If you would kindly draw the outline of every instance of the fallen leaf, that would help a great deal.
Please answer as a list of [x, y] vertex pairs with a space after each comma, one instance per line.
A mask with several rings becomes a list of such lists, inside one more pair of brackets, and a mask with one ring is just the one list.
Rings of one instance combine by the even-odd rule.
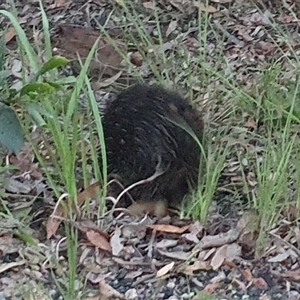
[[137, 270], [139, 271], [132, 271], [127, 273], [124, 278], [133, 279], [134, 279], [142, 275], [143, 273], [143, 271], [141, 270]]
[[249, 128], [255, 130], [257, 127], [257, 123], [253, 117], [249, 118], [248, 118], [247, 122], [243, 125], [247, 128]]
[[275, 256], [268, 259], [268, 262], [272, 263], [277, 262], [282, 262], [284, 261], [290, 256], [289, 253], [285, 252], [281, 253], [280, 253]]
[[102, 235], [108, 240], [110, 239], [110, 235], [107, 233], [103, 231], [99, 228], [97, 226], [92, 220], [82, 220], [73, 223], [78, 229], [85, 233], [88, 231], [92, 230], [97, 232]]
[[112, 248], [111, 245], [107, 239], [101, 234], [100, 233], [93, 230], [90, 230], [86, 232], [86, 236], [89, 242], [93, 245], [102, 250], [112, 252]]
[[119, 299], [126, 299], [125, 295], [120, 293], [112, 287], [109, 285], [103, 280], [99, 282], [99, 290], [101, 298], [98, 298], [102, 300]]
[[6, 32], [5, 37], [5, 41], [6, 43], [10, 42], [16, 35], [16, 32], [14, 27], [9, 27]]
[[300, 282], [300, 271], [299, 269], [297, 270], [291, 271], [287, 271], [283, 273], [277, 274], [282, 277], [296, 282]]
[[220, 286], [220, 283], [218, 282], [214, 283], [207, 284], [203, 290], [203, 293], [210, 295], [214, 293], [216, 289]]
[[[47, 235], [47, 239], [50, 239], [56, 232], [61, 222], [66, 218], [67, 214], [67, 209], [69, 210], [69, 206], [68, 209], [64, 204], [63, 206], [61, 201], [57, 207], [57, 208], [48, 219], [46, 227]], [[78, 202], [78, 206], [81, 206], [87, 198], [92, 198], [97, 196], [99, 191], [99, 188], [103, 186], [101, 182], [95, 182], [83, 191], [82, 192], [78, 194], [77, 200]], [[76, 211], [75, 206], [73, 209], [74, 213]]]
[[209, 13], [214, 13], [218, 11], [216, 8], [210, 5], [207, 6], [202, 3], [198, 2], [195, 4], [195, 8], [196, 7], [201, 11]]
[[268, 285], [264, 279], [260, 277], [261, 278], [253, 278], [252, 281], [252, 285], [256, 287], [257, 288], [261, 289], [266, 290], [268, 289]]
[[199, 221], [196, 221], [196, 222], [190, 225], [189, 228], [189, 232], [193, 234], [200, 234], [204, 229], [203, 225], [201, 225]]
[[11, 155], [9, 159], [11, 164], [17, 167], [22, 175], [27, 174], [31, 177], [35, 179], [40, 179], [43, 177], [41, 172], [38, 169], [38, 164], [34, 163], [33, 163], [35, 156], [29, 143], [24, 143], [24, 144], [21, 151], [14, 155]]
[[178, 268], [178, 274], [179, 272], [187, 275], [190, 276], [194, 275], [194, 272], [203, 271], [207, 271], [212, 269], [210, 263], [211, 262], [205, 261], [196, 260], [193, 264], [189, 265], [184, 264]]
[[190, 15], [191, 14], [195, 11], [195, 7], [194, 6], [193, 1], [189, 1], [175, 0], [169, 0], [170, 4], [176, 8], [182, 13], [186, 15]]
[[239, 235], [239, 231], [236, 229], [232, 229], [227, 232], [218, 234], [219, 235], [208, 235], [203, 237], [200, 242], [195, 247], [193, 251], [198, 252], [202, 251], [204, 249], [222, 246], [222, 245], [232, 243], [236, 241], [238, 239]]
[[147, 2], [143, 2], [143, 5], [145, 8], [154, 10], [155, 8], [155, 2], [153, 1], [149, 1]]
[[241, 248], [238, 244], [234, 243], [229, 245], [227, 244], [222, 246], [218, 249], [217, 250], [214, 256], [211, 261], [211, 265], [213, 269], [213, 270], [217, 270], [222, 265], [225, 260], [233, 260], [237, 257], [240, 257], [241, 253]]
[[0, 266], [0, 274], [5, 272], [10, 269], [14, 269], [13, 268], [21, 266], [26, 264], [28, 262], [25, 260], [20, 260], [20, 261], [8, 263], [1, 263]]
[[121, 239], [121, 231], [119, 227], [117, 227], [112, 237], [111, 238], [110, 244], [112, 249], [112, 254], [116, 256], [119, 255], [122, 250], [123, 250], [124, 246]]
[[185, 239], [190, 242], [193, 242], [195, 244], [199, 243], [199, 240], [196, 234], [190, 233], [186, 233], [188, 234], [184, 234], [183, 237]]
[[116, 74], [104, 80], [103, 80], [98, 84], [99, 88], [102, 88], [110, 86], [112, 83], [116, 82], [118, 78], [122, 75], [122, 71], [121, 71]]
[[175, 259], [186, 261], [190, 257], [191, 253], [182, 251], [175, 251], [173, 252], [163, 251], [159, 249], [158, 250], [159, 254], [166, 257], [170, 258]]
[[159, 224], [153, 224], [155, 225], [150, 225], [147, 227], [160, 232], [172, 233], [181, 234], [188, 230], [189, 226], [188, 225], [183, 227], [179, 227], [171, 225]]
[[156, 278], [158, 278], [164, 276], [172, 270], [175, 264], [174, 260], [173, 262], [170, 263], [166, 265], [157, 271]]
[[245, 292], [247, 291], [247, 286], [241, 281], [236, 278], [234, 278], [233, 281], [236, 282], [241, 289], [242, 290]]
[[52, 214], [49, 218], [46, 225], [47, 239], [50, 239], [56, 232], [59, 226], [63, 220], [66, 214], [66, 211], [63, 205], [59, 204], [55, 211]]
[[250, 270], [248, 269], [244, 270], [241, 271], [243, 272], [241, 272], [247, 281], [251, 281], [252, 279], [252, 274]]
[[68, 0], [55, 0], [53, 4], [49, 5], [48, 4], [47, 10], [50, 10], [58, 8], [63, 8], [67, 9], [72, 3], [72, 1]]
[[166, 37], [168, 37], [177, 27], [177, 20], [174, 20], [170, 22], [166, 32]]
[[158, 249], [165, 249], [176, 246], [178, 244], [178, 240], [174, 240], [164, 239], [160, 241], [155, 244], [155, 247]]

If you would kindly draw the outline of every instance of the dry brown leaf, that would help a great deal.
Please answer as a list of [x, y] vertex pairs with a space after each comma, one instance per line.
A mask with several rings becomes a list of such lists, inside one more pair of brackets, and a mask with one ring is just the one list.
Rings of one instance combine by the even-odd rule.
[[78, 222], [73, 222], [74, 226], [75, 226], [80, 230], [85, 233], [88, 231], [92, 230], [97, 232], [102, 235], [108, 240], [110, 239], [110, 235], [107, 233], [98, 228], [96, 224], [92, 221], [87, 219], [86, 220], [76, 221]]
[[285, 218], [289, 221], [294, 221], [298, 218], [300, 211], [298, 207], [294, 204], [288, 204], [283, 211], [283, 214]]
[[212, 257], [212, 253], [213, 255], [216, 251], [216, 249], [214, 246], [213, 248], [203, 251], [202, 250], [199, 254], [199, 259], [206, 261], [207, 260], [211, 257]]
[[124, 246], [122, 242], [122, 239], [120, 238], [121, 234], [121, 229], [118, 227], [117, 227], [112, 237], [111, 238], [110, 244], [111, 246], [113, 255], [117, 256], [123, 250]]
[[160, 249], [165, 249], [176, 246], [178, 244], [178, 240], [177, 240], [164, 239], [160, 241], [155, 244], [155, 248]]
[[182, 273], [187, 275], [190, 276], [194, 275], [194, 272], [197, 272], [203, 270], [207, 271], [212, 269], [210, 263], [211, 262], [197, 260], [191, 265], [187, 265], [185, 264], [179, 267], [177, 271], [178, 273]]
[[[56, 232], [60, 224], [66, 217], [67, 216], [66, 207], [60, 203], [59, 204], [57, 208], [49, 218], [47, 222], [46, 229], [47, 235], [47, 239], [50, 239]], [[92, 198], [97, 196], [99, 189], [102, 185], [102, 183], [100, 182], [95, 182], [86, 189], [80, 193], [79, 193], [77, 198], [78, 204], [78, 206], [81, 206], [87, 198]], [[74, 207], [73, 211], [75, 212], [76, 210]]]
[[244, 125], [246, 128], [254, 129], [254, 131], [257, 127], [257, 123], [253, 117], [250, 117]]
[[281, 14], [275, 19], [281, 23], [288, 23], [299, 22], [299, 20], [292, 15]]
[[195, 4], [195, 8], [196, 7], [201, 11], [209, 13], [214, 13], [218, 11], [216, 8], [210, 5], [207, 6], [202, 3], [198, 2], [199, 3]]
[[170, 263], [166, 265], [157, 271], [156, 278], [159, 278], [166, 275], [167, 274], [172, 270], [175, 264], [174, 260], [173, 262]]
[[242, 290], [245, 292], [247, 291], [247, 286], [241, 281], [236, 278], [234, 278], [233, 281], [236, 282], [241, 289]]
[[182, 13], [186, 15], [190, 15], [191, 14], [195, 11], [195, 7], [194, 6], [193, 1], [189, 1], [175, 0], [169, 0], [170, 4], [176, 8]]
[[26, 260], [19, 260], [21, 261], [6, 263], [1, 263], [0, 266], [0, 274], [7, 271], [7, 270], [12, 269], [16, 267], [18, 267], [26, 264]]
[[126, 274], [124, 278], [130, 279], [134, 279], [142, 275], [143, 273], [143, 271], [141, 270], [137, 270], [139, 271], [131, 271]]
[[101, 80], [101, 82], [99, 82], [97, 86], [98, 88], [102, 88], [110, 86], [111, 84], [115, 82], [121, 77], [122, 73], [122, 71], [121, 71], [116, 74], [104, 80]]
[[268, 289], [268, 285], [266, 281], [262, 278], [261, 277], [259, 278], [253, 278], [252, 281], [252, 285], [256, 287], [257, 288], [261, 289], [266, 290]]
[[[5, 235], [1, 236], [1, 229], [0, 231], [0, 258], [1, 258], [6, 255], [16, 253], [19, 251], [23, 244], [21, 240], [20, 242], [20, 239], [7, 235]], [[1, 223], [0, 225], [0, 229], [1, 227], [4, 228], [5, 226], [5, 224]]]
[[101, 282], [100, 280], [99, 286], [100, 296], [102, 296], [98, 299], [104, 300], [119, 299], [117, 298], [122, 299], [126, 299], [125, 295], [120, 293], [112, 287], [109, 285], [103, 280]]
[[141, 240], [146, 236], [147, 227], [143, 224], [124, 224], [126, 225], [122, 226], [122, 235], [125, 239], [129, 240], [136, 237]]
[[247, 281], [251, 281], [252, 279], [252, 274], [250, 270], [248, 269], [244, 270], [241, 271], [241, 272]]
[[297, 227], [295, 227], [294, 230], [295, 237], [298, 247], [299, 250], [300, 248], [300, 229]]
[[173, 259], [181, 260], [185, 261], [190, 258], [191, 253], [182, 251], [175, 251], [173, 252], [165, 251], [158, 249], [159, 254], [166, 257]]
[[35, 156], [33, 152], [32, 148], [29, 143], [25, 142], [23, 146], [21, 151], [17, 154], [14, 154], [10, 156], [10, 163], [18, 168], [21, 174], [25, 173], [30, 174], [31, 177], [36, 179], [40, 179], [43, 177], [41, 172], [38, 169], [38, 165], [35, 163], [33, 163]]
[[237, 270], [238, 268], [236, 264], [232, 261], [230, 261], [226, 260], [225, 262], [224, 260], [224, 266], [226, 266], [230, 268], [235, 269]]
[[67, 9], [72, 3], [72, 1], [68, 0], [55, 0], [53, 4], [49, 5], [47, 8], [47, 10], [55, 9], [56, 8], [65, 8]]
[[267, 261], [271, 263], [278, 262], [282, 262], [286, 260], [286, 259], [290, 257], [290, 252], [289, 254], [286, 250], [285, 252], [280, 253], [276, 255], [275, 256], [268, 259]]
[[238, 239], [239, 235], [239, 231], [236, 229], [232, 229], [227, 232], [218, 234], [219, 235], [208, 235], [203, 237], [200, 242], [195, 247], [193, 251], [195, 252], [199, 252], [205, 249], [216, 247], [219, 247], [225, 244], [229, 244], [234, 242]]
[[215, 282], [217, 283], [213, 283], [207, 284], [203, 290], [203, 293], [210, 295], [214, 293], [216, 289], [220, 286], [220, 282]]
[[11, 41], [16, 35], [16, 31], [15, 31], [14, 27], [9, 27], [6, 32], [5, 37], [5, 42], [7, 43]]
[[242, 247], [247, 249], [251, 249], [255, 248], [256, 244], [256, 241], [260, 224], [258, 214], [254, 211], [246, 211], [242, 216], [238, 222], [237, 226], [237, 230], [238, 230], [240, 234], [239, 239], [239, 243]]
[[204, 229], [203, 225], [201, 225], [199, 221], [197, 221], [195, 222], [189, 226], [189, 232], [195, 234], [200, 234]]
[[157, 231], [162, 232], [170, 233], [181, 234], [188, 230], [189, 226], [178, 227], [173, 225], [159, 224], [152, 224], [154, 225], [150, 225], [147, 227]]
[[233, 260], [241, 255], [241, 248], [238, 244], [234, 243], [233, 244], [225, 245], [224, 245], [218, 249], [217, 250], [213, 258], [212, 257], [211, 265], [213, 269], [213, 270], [217, 270], [222, 265], [225, 260], [229, 260], [229, 261]]
[[174, 20], [170, 22], [166, 32], [166, 37], [168, 37], [177, 27], [177, 20]]
[[183, 237], [185, 239], [190, 242], [194, 243], [195, 244], [199, 243], [199, 240], [196, 234], [190, 233], [186, 233], [188, 234], [184, 234]]
[[86, 236], [89, 242], [93, 245], [102, 250], [112, 252], [112, 248], [111, 245], [107, 239], [101, 234], [100, 233], [93, 230], [90, 230], [86, 232]]
[[49, 218], [46, 225], [47, 239], [50, 239], [56, 232], [60, 224], [63, 220], [64, 219], [66, 214], [64, 206], [60, 204], [54, 212]]
[[280, 276], [287, 279], [297, 282], [300, 282], [300, 269], [296, 270], [290, 271], [283, 272], [285, 273], [280, 273], [279, 276]]
[[149, 1], [147, 2], [143, 2], [143, 5], [145, 8], [154, 10], [155, 8], [155, 2], [153, 1]]

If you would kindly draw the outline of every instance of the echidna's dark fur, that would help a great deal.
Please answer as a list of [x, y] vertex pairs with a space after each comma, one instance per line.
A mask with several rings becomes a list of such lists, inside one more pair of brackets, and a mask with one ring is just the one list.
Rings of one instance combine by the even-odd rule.
[[176, 93], [157, 86], [152, 86], [141, 84], [137, 84], [120, 93], [116, 98], [106, 109], [102, 119], [104, 131], [108, 164], [108, 173], [118, 174], [122, 179], [122, 183], [126, 186], [151, 176], [158, 170], [164, 173], [151, 181], [133, 188], [130, 192], [135, 201], [166, 200], [169, 206], [177, 206], [188, 192], [190, 187], [195, 188], [197, 183], [200, 154], [201, 150], [194, 139], [184, 128], [192, 130], [200, 141], [202, 140], [203, 122], [200, 113], [193, 109], [188, 102]]

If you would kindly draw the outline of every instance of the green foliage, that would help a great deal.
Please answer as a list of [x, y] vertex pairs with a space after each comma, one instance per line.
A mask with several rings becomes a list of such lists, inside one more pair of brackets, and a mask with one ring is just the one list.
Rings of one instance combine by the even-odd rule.
[[4, 69], [5, 55], [5, 43], [3, 37], [0, 42], [0, 48], [4, 51], [0, 51], [0, 106], [0, 143], [6, 147], [11, 151], [17, 152], [21, 150], [23, 142], [23, 130], [13, 108], [15, 104], [21, 108], [24, 113], [29, 113], [36, 122], [40, 125], [44, 125], [45, 123], [41, 114], [43, 110], [39, 104], [41, 97], [43, 97], [54, 94], [57, 90], [62, 88], [62, 85], [48, 80], [47, 76], [52, 70], [56, 70], [66, 65], [69, 61], [63, 57], [57, 56], [51, 57], [44, 63], [40, 63], [22, 28], [18, 23], [17, 18], [11, 12], [0, 10], [0, 14], [8, 17], [15, 28], [19, 41], [20, 46], [24, 49], [25, 53], [31, 67], [30, 71], [33, 75], [31, 80], [24, 80], [22, 88], [18, 92], [8, 87], [8, 82], [11, 72]]
[[24, 139], [23, 131], [19, 121], [15, 113], [11, 108], [4, 104], [0, 102], [0, 144], [4, 145], [6, 147], [11, 151], [15, 152], [19, 152], [21, 149], [23, 145]]

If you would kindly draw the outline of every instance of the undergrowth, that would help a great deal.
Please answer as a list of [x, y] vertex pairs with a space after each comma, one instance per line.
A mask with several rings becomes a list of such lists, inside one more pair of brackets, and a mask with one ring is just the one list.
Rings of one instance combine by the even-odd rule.
[[[218, 49], [219, 57], [214, 57], [215, 65], [207, 52], [208, 36], [213, 36], [221, 41], [226, 38], [215, 32], [211, 26], [209, 14], [199, 11], [197, 21], [197, 35], [200, 45], [197, 55], [192, 56], [184, 47], [175, 46], [168, 51], [160, 51], [159, 55], [147, 50], [165, 46], [165, 42], [161, 29], [159, 10], [153, 9], [151, 18], [155, 23], [155, 36], [150, 36], [145, 25], [130, 2], [122, 7], [116, 7], [114, 13], [122, 15], [125, 11], [124, 30], [128, 43], [135, 45], [153, 74], [152, 80], [167, 86], [182, 86], [191, 101], [201, 105], [210, 113], [205, 130], [206, 142], [204, 146], [207, 153], [203, 156], [198, 190], [193, 194], [189, 204], [182, 210], [182, 217], [191, 217], [206, 222], [210, 205], [214, 199], [222, 172], [228, 156], [237, 156], [241, 161], [245, 158], [252, 163], [251, 167], [256, 176], [257, 183], [254, 188], [248, 186], [247, 175], [244, 174], [244, 184], [252, 200], [250, 207], [256, 209], [260, 218], [259, 246], [263, 245], [268, 233], [277, 222], [286, 208], [293, 201], [299, 210], [300, 202], [300, 193], [297, 189], [293, 197], [289, 197], [291, 182], [299, 186], [300, 178], [300, 154], [297, 146], [299, 142], [297, 132], [299, 121], [298, 93], [299, 78], [292, 82], [281, 81], [284, 75], [278, 62], [260, 74], [260, 87], [252, 93], [244, 91], [233, 78], [219, 72], [219, 65], [226, 64], [226, 59], [222, 54], [222, 48]], [[67, 203], [70, 207], [76, 202], [78, 190], [76, 173], [81, 169], [84, 187], [88, 186], [92, 180], [101, 180], [105, 183], [101, 199], [106, 195], [106, 185], [107, 181], [105, 153], [102, 162], [98, 161], [99, 149], [96, 145], [105, 150], [104, 140], [99, 110], [87, 74], [88, 67], [96, 49], [96, 43], [78, 75], [74, 80], [70, 94], [66, 85], [45, 94], [35, 93], [34, 98], [27, 99], [28, 116], [23, 123], [28, 140], [31, 136], [32, 124], [38, 120], [45, 133], [44, 144], [49, 151], [50, 163], [42, 156], [38, 145], [31, 141], [36, 156], [45, 173], [49, 185], [59, 200], [66, 193]], [[252, 116], [258, 124], [262, 124], [263, 130], [256, 134], [260, 137], [255, 146], [260, 149], [242, 157], [236, 153], [231, 153], [227, 143], [217, 124], [230, 128], [232, 120], [238, 120], [240, 126], [244, 121], [243, 115]], [[80, 280], [77, 276], [77, 229], [65, 222], [68, 250], [68, 274], [63, 273], [63, 280], [58, 279], [57, 275], [53, 274], [60, 291], [65, 299], [76, 299], [78, 290], [83, 285], [77, 285]], [[34, 50], [17, 21], [16, 16], [5, 12], [17, 31], [20, 58], [32, 75], [37, 74], [41, 68], [40, 53]], [[49, 28], [46, 14], [41, 5], [45, 43], [44, 51], [48, 60], [52, 58]], [[88, 103], [88, 113], [82, 114], [78, 105], [78, 98], [83, 91]], [[121, 53], [132, 73], [142, 81], [141, 76], [128, 60], [126, 53]], [[52, 81], [63, 82], [56, 70], [49, 75]], [[31, 104], [38, 101], [43, 113], [38, 114]], [[100, 30], [114, 45], [114, 41], [109, 35], [104, 25]], [[222, 85], [222, 91], [214, 89], [216, 81]], [[105, 208], [102, 202], [100, 206], [99, 217], [103, 214]], [[23, 84], [28, 83], [29, 79], [25, 75]], [[180, 41], [183, 37], [179, 34], [176, 38]], [[69, 215], [71, 221], [75, 216]]]

